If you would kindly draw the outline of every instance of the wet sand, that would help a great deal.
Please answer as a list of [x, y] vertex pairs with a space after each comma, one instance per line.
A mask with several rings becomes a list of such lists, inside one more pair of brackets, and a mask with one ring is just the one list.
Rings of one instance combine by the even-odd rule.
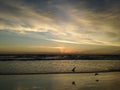
[[84, 73], [66, 74], [43, 74], [25, 75], [0, 75], [0, 90], [120, 90], [120, 72], [103, 72], [99, 73], [96, 73], [98, 74], [92, 73]]

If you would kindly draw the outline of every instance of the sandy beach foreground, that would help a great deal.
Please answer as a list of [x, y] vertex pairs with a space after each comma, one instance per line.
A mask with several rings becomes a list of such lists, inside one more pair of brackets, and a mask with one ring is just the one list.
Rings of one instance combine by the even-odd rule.
[[25, 75], [0, 75], [0, 90], [120, 90], [120, 72], [106, 72], [102, 73], [98, 73], [96, 76], [95, 73], [86, 73], [68, 74], [43, 74]]

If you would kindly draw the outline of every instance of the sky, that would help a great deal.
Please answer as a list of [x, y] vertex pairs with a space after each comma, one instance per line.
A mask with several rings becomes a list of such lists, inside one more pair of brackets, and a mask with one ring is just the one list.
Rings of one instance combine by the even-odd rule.
[[0, 53], [70, 53], [91, 54], [120, 54], [120, 0], [0, 0]]

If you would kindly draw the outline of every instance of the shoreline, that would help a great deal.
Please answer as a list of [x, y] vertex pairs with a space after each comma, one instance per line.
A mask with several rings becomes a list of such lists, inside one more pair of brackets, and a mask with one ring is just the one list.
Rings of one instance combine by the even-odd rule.
[[71, 72], [58, 72], [44, 73], [0, 73], [0, 77], [2, 75], [39, 75], [46, 74], [44, 75], [51, 74], [82, 74], [95, 73], [113, 73], [111, 72], [116, 73], [120, 73], [120, 70], [117, 70], [113, 71], [103, 71], [89, 72], [73, 72], [75, 73]]

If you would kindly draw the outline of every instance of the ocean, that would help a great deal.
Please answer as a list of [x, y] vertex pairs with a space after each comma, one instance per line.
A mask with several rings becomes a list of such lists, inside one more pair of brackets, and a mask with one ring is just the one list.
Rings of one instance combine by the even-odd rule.
[[[20, 57], [8, 56], [4, 61], [4, 57], [2, 55], [0, 58], [0, 90], [120, 90], [120, 62], [119, 58], [118, 60], [90, 60], [84, 59], [86, 60], [79, 59], [75, 60], [75, 59], [68, 60], [64, 59], [59, 60], [55, 59], [56, 57], [52, 60], [53, 57], [47, 57], [47, 59], [41, 60], [37, 60], [36, 57], [33, 59], [28, 58], [28, 61], [26, 57], [22, 58]], [[73, 73], [73, 68], [75, 68]], [[13, 60], [11, 59], [14, 58]]]
[[0, 61], [0, 74], [33, 74], [50, 73], [72, 73], [72, 69], [75, 67], [76, 67], [75, 72], [107, 72], [116, 71], [120, 71], [120, 60], [34, 60], [30, 61]]

